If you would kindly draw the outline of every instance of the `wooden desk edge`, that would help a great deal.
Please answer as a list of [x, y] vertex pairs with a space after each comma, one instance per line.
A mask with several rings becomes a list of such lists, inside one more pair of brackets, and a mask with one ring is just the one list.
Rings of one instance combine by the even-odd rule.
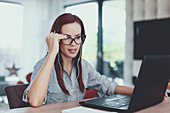
[[[20, 108], [8, 110], [4, 110], [0, 111], [0, 113], [61, 113], [62, 110], [71, 108], [80, 106], [79, 102], [84, 101], [86, 100], [77, 100], [79, 101], [68, 102], [62, 103], [52, 104], [46, 105], [36, 108], [30, 107]], [[168, 98], [167, 101], [165, 101], [159, 104], [145, 109], [135, 112], [136, 113], [169, 113], [170, 111], [170, 98]]]

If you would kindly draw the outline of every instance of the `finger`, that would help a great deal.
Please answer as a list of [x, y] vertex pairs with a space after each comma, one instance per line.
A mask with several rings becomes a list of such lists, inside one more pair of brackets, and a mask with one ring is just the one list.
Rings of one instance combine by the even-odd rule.
[[168, 97], [168, 95], [165, 91], [164, 101], [166, 101]]
[[49, 42], [50, 37], [51, 38], [54, 33], [52, 32], [47, 36], [46, 41], [48, 46], [49, 46], [48, 44]]
[[54, 35], [59, 36], [63, 36], [63, 34], [55, 33], [54, 34]]
[[50, 38], [53, 38], [54, 37], [54, 33], [53, 32], [50, 34]]
[[168, 96], [168, 94], [166, 92], [165, 95], [166, 99]]
[[53, 35], [56, 37], [58, 37], [58, 39], [62, 39], [67, 38], [67, 35], [59, 34], [57, 33]]
[[167, 99], [167, 97], [164, 97], [164, 101], [168, 100]]
[[46, 41], [50, 40], [49, 39], [49, 37], [50, 39], [53, 34], [53, 32], [52, 32], [47, 36]]
[[52, 31], [49, 35], [50, 38], [54, 33]]
[[52, 31], [49, 35], [50, 36], [54, 34]]
[[65, 35], [57, 38], [60, 40], [61, 39], [67, 39], [67, 36]]

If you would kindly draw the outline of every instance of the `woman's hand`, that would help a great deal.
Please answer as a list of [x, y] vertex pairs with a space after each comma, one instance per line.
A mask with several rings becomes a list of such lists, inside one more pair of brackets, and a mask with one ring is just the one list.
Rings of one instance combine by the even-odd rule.
[[47, 45], [48, 45], [49, 53], [52, 53], [57, 54], [59, 50], [59, 43], [61, 39], [64, 39], [68, 37], [65, 35], [60, 34], [51, 32], [46, 39]]
[[166, 93], [165, 91], [164, 101], [166, 101], [168, 97], [167, 91]]
[[123, 86], [117, 85], [115, 89], [115, 94], [129, 95], [130, 97], [132, 95], [134, 88], [132, 87]]

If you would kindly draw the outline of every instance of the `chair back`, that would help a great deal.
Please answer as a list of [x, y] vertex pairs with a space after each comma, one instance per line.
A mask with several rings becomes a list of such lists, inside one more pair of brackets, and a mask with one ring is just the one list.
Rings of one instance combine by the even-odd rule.
[[6, 93], [9, 105], [10, 110], [11, 109], [15, 108], [28, 107], [30, 106], [30, 104], [23, 101], [22, 100], [23, 95], [24, 91], [28, 86], [28, 84], [22, 84], [18, 85], [8, 86], [4, 88], [5, 92]]
[[86, 91], [84, 99], [88, 99], [93, 98], [98, 96], [98, 91], [96, 90], [90, 89], [86, 89]]

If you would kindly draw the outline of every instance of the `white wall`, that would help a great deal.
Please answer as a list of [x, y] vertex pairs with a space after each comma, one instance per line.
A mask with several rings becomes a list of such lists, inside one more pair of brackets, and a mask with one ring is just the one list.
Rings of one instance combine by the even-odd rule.
[[62, 5], [63, 1], [61, 0], [7, 0], [4, 2], [10, 2], [17, 3], [23, 5], [23, 42], [21, 58], [22, 64], [21, 68], [18, 72], [18, 74], [21, 80], [25, 82], [26, 82], [25, 77], [29, 72], [32, 72], [33, 68], [33, 67], [37, 61], [45, 56], [47, 50], [47, 46], [45, 40], [46, 37], [49, 33], [53, 22], [59, 14], [60, 14], [64, 11], [63, 4]]
[[58, 15], [63, 12], [62, 2], [61, 1], [63, 0], [26, 0], [22, 2], [24, 9], [24, 45], [25, 47], [23, 49], [24, 57], [23, 62], [26, 74], [23, 75], [25, 75], [29, 72], [31, 72], [33, 68], [33, 67], [37, 61], [45, 56], [47, 51], [47, 46], [45, 40], [46, 36], [50, 33], [50, 31], [52, 24]]

